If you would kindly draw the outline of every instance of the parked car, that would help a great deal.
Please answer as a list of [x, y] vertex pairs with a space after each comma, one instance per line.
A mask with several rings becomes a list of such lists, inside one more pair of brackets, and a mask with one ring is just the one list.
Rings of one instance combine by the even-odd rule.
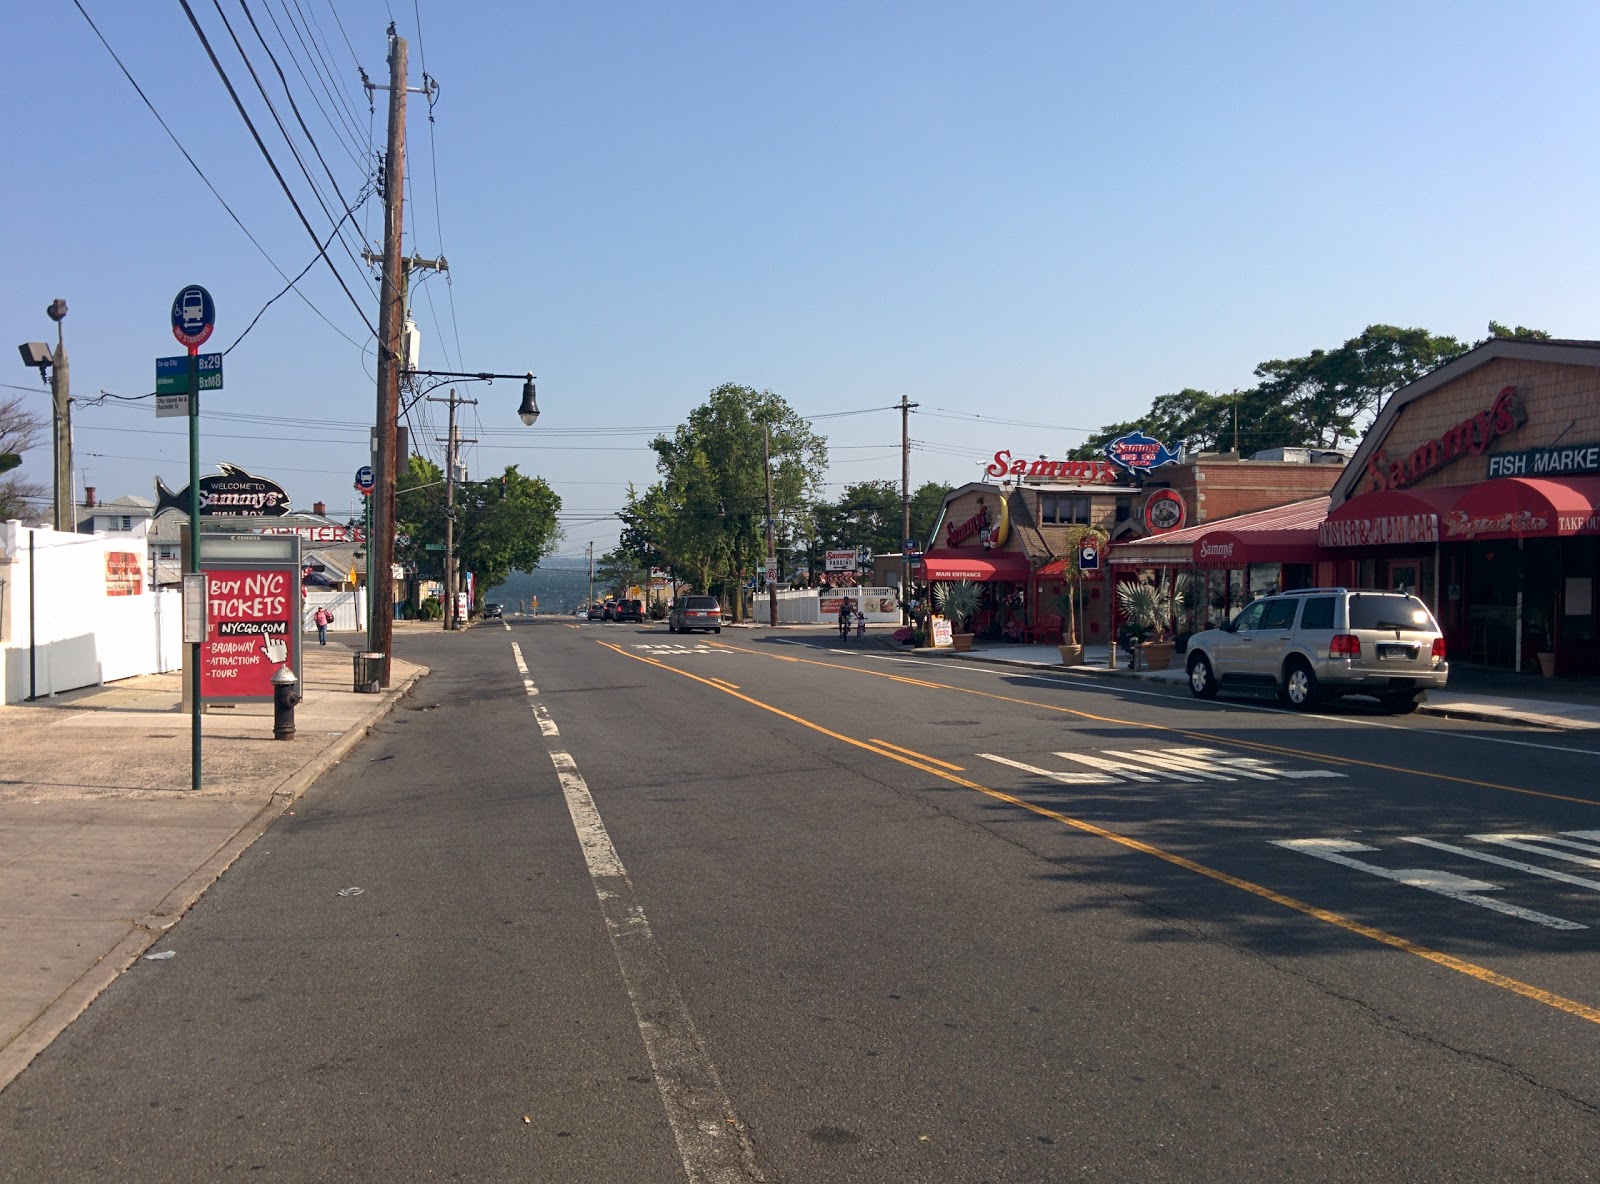
[[617, 602], [613, 599], [609, 598], [604, 601], [602, 612], [602, 619], [605, 621], [616, 621]]
[[580, 620], [586, 620], [588, 617], [589, 607], [587, 604], [578, 606], [574, 613], [575, 617]]
[[700, 628], [720, 634], [722, 621], [722, 608], [714, 596], [685, 596], [674, 601], [668, 615], [669, 633], [687, 633]]
[[604, 606], [598, 602], [590, 605], [587, 610], [587, 619], [590, 621], [604, 621]]
[[617, 602], [615, 619], [619, 622], [643, 622], [643, 602], [639, 599], [624, 599]]
[[1224, 688], [1255, 686], [1274, 689], [1284, 703], [1304, 711], [1327, 699], [1348, 695], [1375, 696], [1386, 711], [1399, 714], [1415, 711], [1422, 692], [1445, 687], [1449, 675], [1444, 638], [1428, 607], [1416, 596], [1396, 591], [1319, 588], [1292, 591], [1256, 599], [1225, 626], [1196, 633], [1188, 639], [1186, 665], [1190, 690], [1196, 697], [1211, 698]]
[[482, 614], [482, 619], [498, 619], [503, 618], [503, 605], [493, 602], [486, 602], [483, 607]]

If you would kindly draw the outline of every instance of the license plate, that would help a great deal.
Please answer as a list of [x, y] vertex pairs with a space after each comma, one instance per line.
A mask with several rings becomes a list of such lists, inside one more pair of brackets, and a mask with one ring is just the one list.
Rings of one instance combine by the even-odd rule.
[[1380, 661], [1414, 661], [1418, 651], [1418, 647], [1406, 645], [1388, 644], [1378, 644], [1377, 649], [1377, 656]]

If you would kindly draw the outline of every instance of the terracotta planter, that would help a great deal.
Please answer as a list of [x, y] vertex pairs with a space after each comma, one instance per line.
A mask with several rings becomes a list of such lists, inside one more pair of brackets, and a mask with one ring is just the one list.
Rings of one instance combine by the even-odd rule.
[[1061, 643], [1058, 647], [1063, 664], [1069, 666], [1081, 665], [1083, 656], [1083, 646], [1079, 644]]
[[1555, 656], [1553, 652], [1537, 652], [1536, 656], [1542, 676], [1546, 678], [1552, 678], [1555, 674]]
[[1164, 670], [1169, 668], [1175, 648], [1174, 643], [1169, 641], [1145, 642], [1139, 649], [1141, 655], [1139, 664], [1140, 668], [1152, 670]]
[[957, 652], [970, 652], [975, 633], [958, 633], [952, 633], [953, 650]]

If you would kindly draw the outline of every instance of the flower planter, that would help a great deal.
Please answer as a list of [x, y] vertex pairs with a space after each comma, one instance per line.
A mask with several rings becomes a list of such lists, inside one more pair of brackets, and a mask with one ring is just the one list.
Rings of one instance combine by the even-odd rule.
[[1172, 641], [1154, 641], [1145, 643], [1139, 647], [1141, 668], [1152, 670], [1164, 670], [1169, 668], [1175, 647]]
[[952, 640], [954, 652], [970, 652], [975, 634], [971, 633], [952, 633]]
[[1555, 656], [1553, 652], [1540, 651], [1535, 654], [1543, 677], [1550, 678], [1555, 677]]
[[1067, 666], [1077, 666], [1082, 664], [1084, 646], [1080, 644], [1060, 643], [1058, 648], [1063, 664]]

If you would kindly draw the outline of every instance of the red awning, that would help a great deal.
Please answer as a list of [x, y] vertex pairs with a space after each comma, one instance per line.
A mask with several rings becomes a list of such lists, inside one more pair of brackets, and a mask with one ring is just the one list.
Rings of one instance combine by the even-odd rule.
[[1030, 578], [1030, 565], [1026, 556], [1018, 553], [944, 552], [928, 551], [922, 557], [922, 578], [928, 581], [952, 581], [956, 580], [1024, 582]]
[[1462, 489], [1450, 512], [1441, 518], [1441, 535], [1445, 541], [1479, 538], [1558, 537], [1600, 533], [1600, 476], [1566, 476], [1541, 478], [1496, 478]]
[[1329, 514], [1319, 529], [1319, 542], [1322, 547], [1337, 547], [1429, 543], [1438, 542], [1440, 518], [1448, 513], [1460, 491], [1458, 486], [1405, 490], [1384, 490], [1370, 492], [1351, 498]]
[[1193, 548], [1193, 561], [1197, 566], [1235, 568], [1250, 564], [1283, 563], [1314, 563], [1323, 558], [1318, 541], [1318, 530], [1315, 526], [1289, 530], [1211, 530], [1194, 541]]

